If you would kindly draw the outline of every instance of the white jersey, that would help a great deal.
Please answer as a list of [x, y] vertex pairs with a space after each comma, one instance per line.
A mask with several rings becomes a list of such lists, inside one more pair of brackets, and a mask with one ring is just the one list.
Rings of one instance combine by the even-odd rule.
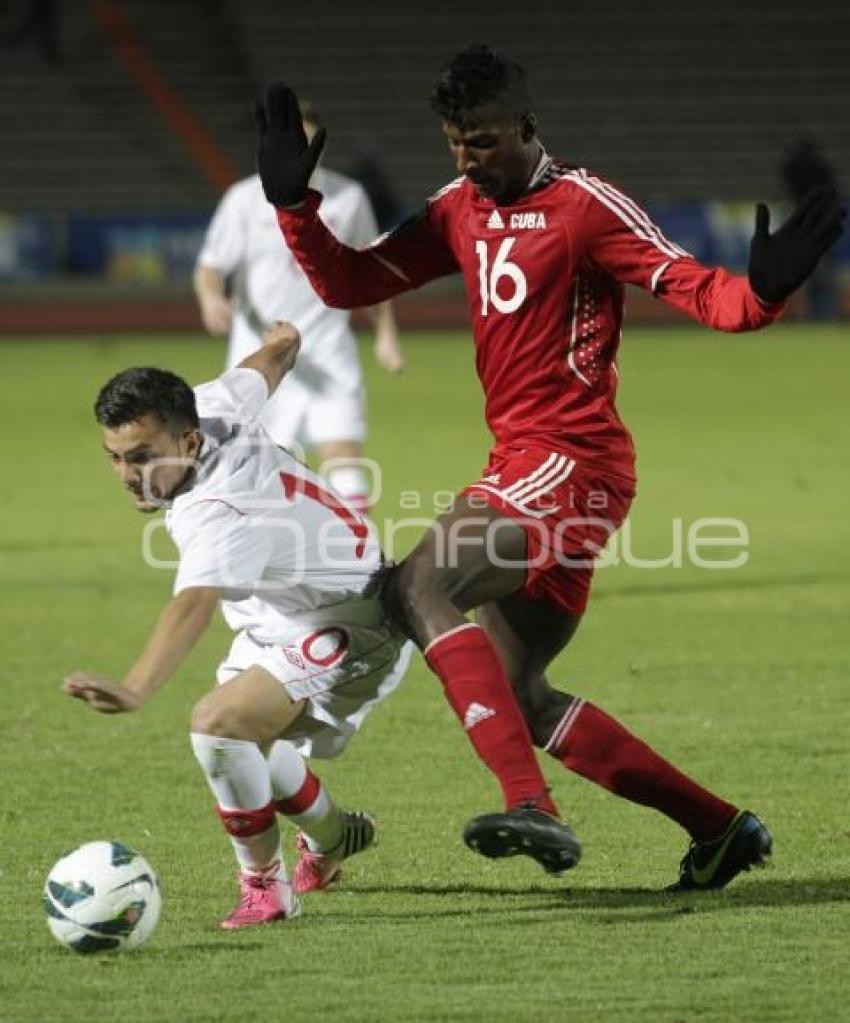
[[[276, 219], [274, 208], [265, 198], [259, 176], [255, 175], [237, 182], [225, 193], [210, 223], [198, 261], [200, 265], [215, 269], [227, 276], [234, 275], [234, 296], [237, 308], [231, 340], [230, 366], [247, 356], [244, 340], [236, 343], [236, 334], [250, 328], [255, 338], [254, 348], [259, 347], [263, 330], [277, 320], [292, 322], [302, 335], [302, 363], [319, 362], [322, 355], [335, 351], [342, 339], [353, 340], [349, 325], [350, 312], [327, 307], [317, 295], [287, 245]], [[335, 236], [350, 246], [361, 249], [371, 243], [379, 232], [366, 194], [360, 183], [319, 166], [309, 183], [324, 195], [319, 215]]]
[[318, 477], [272, 441], [257, 420], [268, 398], [267, 386], [260, 372], [239, 367], [194, 390], [203, 439], [197, 475], [190, 489], [176, 497], [166, 516], [166, 525], [180, 553], [174, 593], [196, 585], [222, 589], [222, 610], [229, 625], [262, 644], [286, 643], [297, 631], [329, 621], [369, 628], [385, 620], [378, 599], [362, 595], [381, 562], [380, 547], [371, 525], [350, 508]]

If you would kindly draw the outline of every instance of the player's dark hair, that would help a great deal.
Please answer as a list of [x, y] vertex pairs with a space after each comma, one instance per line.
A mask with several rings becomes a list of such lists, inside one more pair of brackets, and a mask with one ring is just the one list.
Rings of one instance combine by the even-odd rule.
[[115, 428], [140, 419], [147, 414], [155, 415], [168, 429], [173, 436], [178, 437], [187, 429], [198, 428], [199, 424], [194, 392], [182, 378], [168, 371], [149, 367], [126, 369], [110, 379], [101, 390], [94, 405], [95, 417], [100, 424], [108, 428]]
[[510, 116], [519, 119], [532, 113], [533, 103], [526, 72], [523, 67], [498, 55], [487, 44], [476, 44], [468, 47], [452, 58], [444, 67], [439, 78], [431, 90], [430, 107], [445, 121], [465, 128], [475, 122], [474, 113], [484, 105], [493, 102], [501, 103]]

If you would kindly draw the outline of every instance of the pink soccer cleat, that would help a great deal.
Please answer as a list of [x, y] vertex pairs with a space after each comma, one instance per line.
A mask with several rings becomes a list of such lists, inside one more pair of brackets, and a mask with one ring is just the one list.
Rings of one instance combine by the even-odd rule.
[[338, 844], [332, 851], [314, 852], [309, 849], [306, 836], [300, 832], [296, 839], [296, 847], [301, 854], [293, 875], [293, 888], [295, 892], [329, 891], [337, 887], [341, 874], [341, 865], [344, 859], [363, 851], [376, 843], [376, 828], [374, 819], [363, 811], [350, 811], [344, 813], [345, 822], [343, 835]]
[[241, 872], [239, 876], [241, 893], [239, 902], [235, 910], [219, 925], [225, 929], [235, 929], [272, 922], [279, 919], [292, 919], [300, 915], [301, 905], [289, 882], [280, 878], [280, 865], [276, 863], [260, 873]]

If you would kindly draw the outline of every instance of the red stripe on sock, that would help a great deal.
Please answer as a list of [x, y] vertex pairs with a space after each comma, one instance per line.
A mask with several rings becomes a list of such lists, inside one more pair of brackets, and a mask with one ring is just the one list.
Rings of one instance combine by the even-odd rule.
[[523, 802], [532, 801], [541, 809], [556, 815], [558, 810], [548, 794], [545, 781], [536, 760], [529, 731], [512, 690], [508, 677], [496, 651], [483, 629], [474, 626], [454, 629], [433, 641], [425, 650], [426, 661], [442, 682], [446, 697], [465, 729], [468, 737], [480, 758], [499, 780], [507, 807], [512, 808]]
[[217, 806], [216, 811], [228, 833], [236, 837], [250, 837], [266, 831], [275, 821], [275, 814], [274, 803], [270, 802], [267, 806], [254, 810], [228, 809]]
[[304, 781], [300, 789], [294, 795], [277, 801], [274, 805], [278, 813], [288, 816], [295, 816], [306, 812], [315, 802], [321, 790], [321, 783], [317, 777], [308, 770]]
[[604, 712], [586, 701], [573, 716], [574, 704], [556, 728], [546, 750], [570, 770], [630, 801], [656, 809], [678, 823], [699, 841], [711, 840], [721, 834], [737, 811], [733, 805], [719, 798], [690, 779]]

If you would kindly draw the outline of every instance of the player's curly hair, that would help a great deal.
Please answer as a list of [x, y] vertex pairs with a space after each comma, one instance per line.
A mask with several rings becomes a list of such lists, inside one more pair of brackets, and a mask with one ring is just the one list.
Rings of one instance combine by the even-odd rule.
[[112, 429], [140, 419], [147, 414], [155, 415], [176, 438], [186, 430], [200, 427], [193, 389], [182, 378], [168, 371], [150, 367], [136, 367], [122, 371], [108, 381], [101, 390], [95, 402], [94, 411], [97, 422], [106, 427]]
[[486, 104], [496, 101], [504, 106], [507, 114], [518, 119], [532, 114], [533, 104], [526, 71], [523, 67], [498, 55], [487, 44], [476, 44], [468, 47], [452, 58], [444, 67], [431, 92], [430, 106], [444, 121], [464, 127], [474, 122], [476, 111]]

